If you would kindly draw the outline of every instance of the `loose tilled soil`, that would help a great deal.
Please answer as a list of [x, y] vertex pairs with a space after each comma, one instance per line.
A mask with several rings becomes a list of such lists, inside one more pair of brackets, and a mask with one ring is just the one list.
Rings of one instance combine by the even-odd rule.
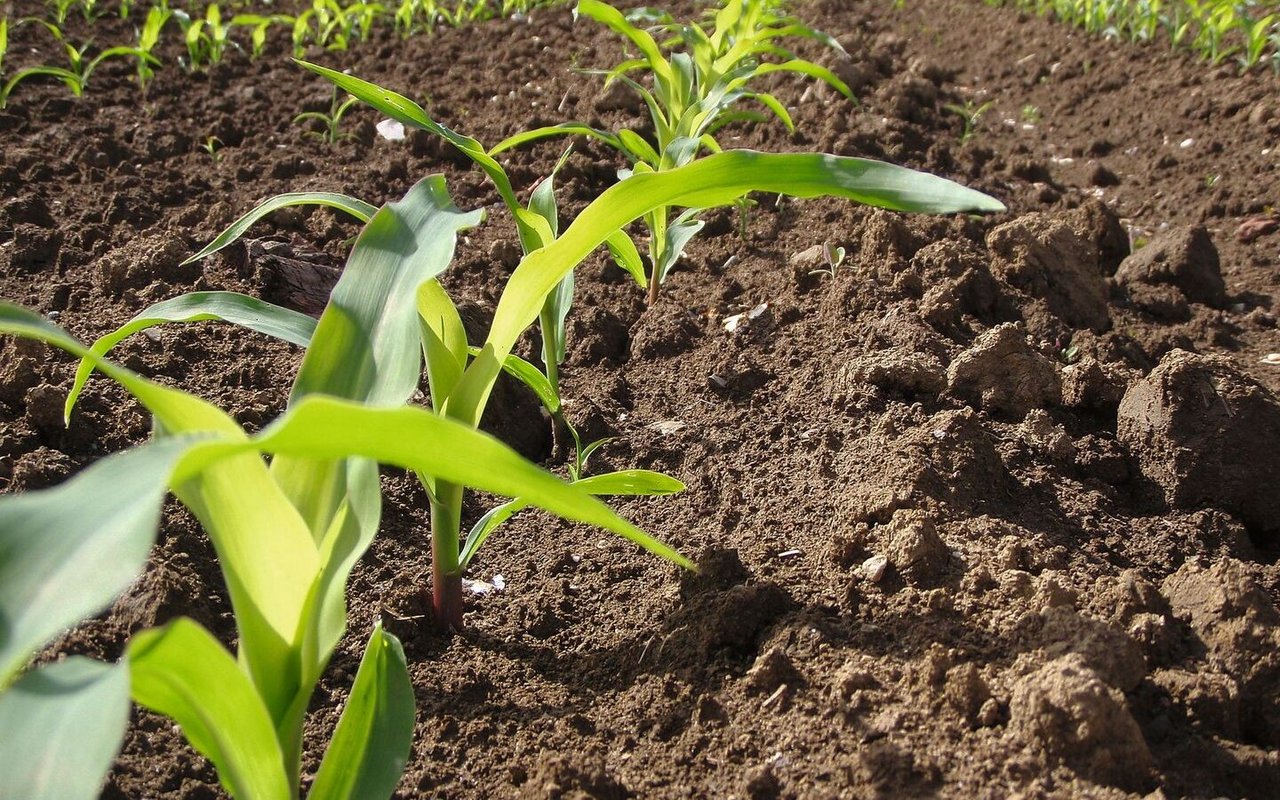
[[[726, 134], [725, 144], [879, 157], [953, 177], [1005, 200], [1010, 213], [986, 219], [908, 217], [831, 201], [760, 201], [740, 239], [734, 212], [717, 211], [654, 307], [601, 256], [582, 267], [565, 373], [571, 414], [589, 437], [615, 436], [596, 466], [661, 468], [689, 484], [678, 497], [617, 503], [628, 516], [702, 562], [703, 572], [688, 575], [605, 534], [528, 513], [490, 541], [472, 577], [505, 576], [505, 590], [470, 598], [466, 633], [446, 639], [427, 626], [425, 497], [410, 475], [386, 472], [385, 529], [352, 577], [350, 631], [315, 699], [306, 762], [312, 771], [350, 684], [364, 636], [379, 617], [405, 642], [420, 719], [399, 797], [672, 798], [1275, 796], [1280, 790], [1280, 490], [1280, 368], [1261, 359], [1280, 348], [1275, 312], [1280, 289], [1280, 101], [1274, 76], [1211, 68], [1165, 51], [1097, 40], [1045, 21], [958, 0], [909, 0], [905, 5], [822, 0], [796, 10], [845, 44], [850, 59], [809, 48], [854, 86], [858, 106], [796, 80], [776, 83], [801, 132], [792, 138], [776, 126]], [[0, 295], [43, 311], [86, 340], [113, 328], [151, 302], [193, 289], [235, 289], [316, 312], [357, 229], [326, 211], [286, 211], [254, 229], [252, 243], [190, 267], [178, 263], [256, 201], [285, 190], [335, 190], [384, 203], [430, 172], [444, 172], [460, 208], [488, 207], [489, 221], [466, 236], [446, 281], [480, 334], [518, 253], [510, 221], [476, 170], [428, 135], [383, 141], [368, 109], [349, 116], [356, 138], [331, 147], [306, 137], [293, 115], [329, 106], [328, 86], [287, 62], [280, 40], [256, 63], [237, 53], [204, 75], [167, 67], [143, 96], [124, 65], [104, 65], [80, 102], [55, 84], [24, 84], [0, 117]], [[611, 64], [621, 53], [613, 37], [562, 9], [404, 42], [384, 33], [344, 54], [312, 55], [421, 99], [438, 119], [489, 144], [521, 128], [572, 119], [641, 126], [638, 104], [569, 69]], [[0, 360], [0, 487], [13, 492], [51, 486], [99, 457], [146, 438], [149, 420], [112, 385], [97, 379], [68, 430], [59, 415], [73, 364], [42, 346], [6, 340]], [[214, 399], [254, 428], [282, 410], [297, 351], [226, 326], [189, 325], [135, 337], [117, 352], [124, 364]], [[185, 613], [232, 642], [233, 626], [210, 547], [191, 517], [173, 505], [146, 575], [107, 613], [59, 642], [59, 651], [117, 658], [129, 633]], [[219, 797], [215, 773], [167, 720], [138, 712], [106, 797]], [[551, 468], [562, 468], [532, 397], [505, 385], [486, 426]], [[606, 149], [580, 144], [561, 176], [566, 217], [611, 183], [618, 162]], [[561, 141], [511, 154], [512, 179], [526, 191], [551, 168]], [[31, 25], [12, 33], [11, 68], [57, 55]], [[951, 104], [992, 102], [966, 144]], [[824, 241], [848, 250], [835, 275], [816, 274]], [[104, 19], [96, 41], [132, 33]], [[469, 498], [465, 516], [474, 521], [492, 498]], [[732, 333], [725, 320], [752, 311]]]

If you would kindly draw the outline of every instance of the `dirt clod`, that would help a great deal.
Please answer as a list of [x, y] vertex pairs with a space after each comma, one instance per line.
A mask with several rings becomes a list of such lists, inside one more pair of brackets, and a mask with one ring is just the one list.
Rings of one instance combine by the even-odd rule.
[[1043, 302], [1050, 313], [1072, 328], [1088, 328], [1100, 333], [1110, 325], [1106, 286], [1098, 266], [1100, 258], [1097, 245], [1082, 237], [1072, 223], [1047, 214], [1030, 214], [995, 228], [987, 235], [987, 244], [994, 257], [993, 272], [1000, 278]]
[[1227, 359], [1175, 350], [1164, 357], [1152, 374], [1130, 386], [1118, 408], [1117, 437], [1135, 454], [1143, 475], [1159, 487], [1169, 505], [1185, 509], [1207, 504], [1237, 513], [1251, 530], [1268, 541], [1280, 532], [1280, 493], [1274, 491], [1273, 478], [1280, 473], [1280, 401], [1259, 383], [1236, 370]]
[[1025, 331], [1015, 323], [1005, 323], [979, 336], [970, 348], [957, 356], [948, 369], [948, 387], [952, 393], [980, 408], [1022, 417], [1031, 409], [1058, 402], [1061, 396], [1058, 376], [1054, 364], [1029, 345]]
[[1208, 233], [1203, 227], [1194, 226], [1169, 231], [1156, 237], [1124, 260], [1115, 276], [1117, 282], [1133, 291], [1136, 284], [1149, 287], [1166, 285], [1174, 287], [1189, 301], [1220, 308], [1224, 303], [1226, 297], [1218, 251]]
[[1105, 683], [1079, 654], [1067, 654], [1046, 664], [1015, 682], [1010, 703], [1010, 733], [1019, 740], [1035, 749], [1051, 763], [1063, 763], [1097, 782], [1139, 792], [1148, 787], [1153, 759], [1137, 723], [1126, 708], [1123, 696]]

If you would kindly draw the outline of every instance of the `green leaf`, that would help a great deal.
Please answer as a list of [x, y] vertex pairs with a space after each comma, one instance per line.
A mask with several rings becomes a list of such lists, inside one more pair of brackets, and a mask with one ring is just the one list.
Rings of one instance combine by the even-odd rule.
[[615, 149], [623, 149], [617, 135], [575, 121], [551, 126], [541, 127], [517, 133], [500, 142], [488, 151], [490, 156], [494, 156], [523, 144], [554, 136], [567, 135], [582, 135], [602, 141]]
[[350, 75], [307, 62], [295, 59], [296, 63], [327, 79], [344, 91], [391, 118], [411, 127], [427, 131], [445, 139], [479, 166], [493, 182], [504, 202], [513, 213], [517, 208], [521, 208], [505, 172], [499, 163], [475, 140], [457, 133], [431, 119], [420, 106], [402, 95]]
[[830, 70], [824, 67], [802, 59], [795, 59], [782, 63], [765, 63], [758, 66], [754, 72], [753, 76], [761, 76], [776, 72], [792, 72], [820, 80], [826, 83], [850, 100], [855, 99], [849, 87]]
[[[238, 293], [217, 291], [213, 292], [194, 292], [154, 304], [114, 331], [97, 339], [89, 350], [97, 357], [104, 356], [121, 341], [136, 333], [161, 324], [176, 322], [182, 323], [215, 320], [231, 323], [303, 347], [308, 346], [316, 325], [312, 317]], [[93, 370], [93, 359], [83, 359], [78, 368], [74, 384], [66, 400], [64, 416], [68, 421], [75, 404]]]
[[418, 288], [418, 308], [422, 337], [422, 344], [433, 408], [440, 410], [466, 368], [468, 354], [466, 332], [455, 305], [437, 280], [429, 280]]
[[292, 794], [272, 719], [253, 685], [228, 652], [205, 629], [189, 619], [180, 618], [161, 628], [144, 631], [134, 636], [126, 651], [132, 674], [132, 694], [137, 703], [177, 721], [190, 744], [213, 763], [226, 790], [240, 800], [289, 800]]
[[205, 247], [182, 263], [188, 264], [199, 260], [224, 248], [238, 239], [256, 222], [274, 212], [286, 207], [304, 205], [316, 205], [330, 207], [348, 214], [363, 222], [368, 222], [377, 209], [364, 201], [341, 194], [326, 192], [302, 192], [281, 194], [267, 200], [234, 222]]
[[573, 485], [593, 495], [628, 496], [660, 496], [673, 494], [684, 490], [685, 486], [682, 482], [665, 474], [649, 470], [635, 469], [590, 476], [576, 481]]
[[[515, 354], [509, 354], [504, 362], [503, 370], [522, 383], [534, 393], [542, 404], [550, 414], [554, 415], [560, 413], [561, 403], [557, 392], [547, 377], [538, 367]], [[479, 348], [470, 348], [471, 352], [479, 354]]]
[[126, 664], [110, 665], [80, 657], [72, 658], [33, 670], [0, 696], [0, 769], [0, 797], [27, 800], [93, 800], [97, 798], [125, 734], [129, 715], [129, 672]]
[[458, 231], [480, 224], [482, 212], [461, 213], [454, 206], [441, 175], [420, 180], [400, 201], [387, 204], [373, 216], [361, 234], [322, 315], [291, 392], [291, 402], [315, 392], [378, 404], [396, 405], [405, 401], [416, 388], [421, 370], [417, 300], [418, 287], [443, 271], [452, 260]]
[[664, 282], [668, 273], [681, 256], [689, 241], [704, 227], [705, 223], [697, 219], [691, 212], [685, 212], [668, 226], [665, 232], [666, 243], [663, 249], [661, 258], [656, 270], [656, 279], [660, 284]]
[[640, 288], [647, 288], [648, 281], [642, 256], [632, 240], [624, 230], [616, 230], [606, 238], [605, 243], [615, 263], [632, 277]]
[[193, 440], [168, 439], [103, 459], [56, 488], [0, 497], [0, 688], [40, 649], [71, 626], [107, 607], [141, 572], [156, 533], [170, 472]]
[[491, 509], [476, 522], [468, 534], [459, 561], [460, 568], [465, 570], [480, 548], [494, 531], [518, 512], [528, 507], [528, 503], [520, 499], [513, 499]]
[[301, 402], [259, 435], [253, 444], [261, 450], [303, 458], [335, 458], [354, 454], [415, 471], [452, 483], [511, 497], [526, 497], [530, 503], [565, 518], [608, 529], [675, 563], [692, 568], [687, 559], [617, 515], [611, 508], [532, 464], [497, 439], [451, 419], [417, 407], [373, 408], [315, 395]]
[[[574, 482], [573, 486], [595, 496], [613, 495], [618, 496], [659, 496], [677, 493], [685, 488], [683, 483], [662, 473], [646, 470], [627, 470], [582, 478]], [[478, 520], [469, 533], [460, 560], [460, 565], [465, 569], [483, 544], [496, 529], [520, 511], [528, 507], [529, 503], [521, 497], [495, 507]], [[598, 445], [608, 440], [602, 440], [593, 444]], [[589, 452], [582, 456], [584, 462]]]
[[308, 796], [309, 800], [386, 800], [394, 791], [404, 770], [410, 750], [415, 719], [414, 697], [403, 650], [397, 638], [383, 631], [380, 624], [375, 627], [360, 664], [352, 690]]
[[615, 232], [649, 211], [674, 206], [705, 208], [730, 204], [750, 191], [763, 191], [801, 197], [836, 196], [895, 210], [946, 213], [968, 211], [1003, 211], [1003, 204], [979, 192], [938, 177], [878, 161], [819, 154], [770, 154], [739, 150], [710, 155], [676, 170], [635, 174], [605, 191], [590, 204], [552, 244], [525, 257], [512, 275], [500, 299], [487, 342], [458, 385], [451, 400], [451, 414], [474, 423], [515, 340], [537, 316], [544, 299], [564, 275]]

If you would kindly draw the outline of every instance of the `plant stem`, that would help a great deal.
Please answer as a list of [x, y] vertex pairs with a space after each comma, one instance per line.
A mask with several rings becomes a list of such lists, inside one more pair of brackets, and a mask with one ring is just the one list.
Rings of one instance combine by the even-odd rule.
[[459, 563], [462, 490], [460, 485], [437, 481], [435, 488], [435, 500], [431, 504], [432, 566], [433, 607], [436, 621], [441, 630], [447, 633], [461, 631], [463, 627], [462, 571]]
[[[560, 398], [560, 390], [557, 351], [554, 335], [556, 321], [554, 315], [555, 311], [550, 296], [540, 312], [539, 322], [542, 344], [542, 359], [546, 376], [555, 394], [556, 398]], [[552, 449], [553, 458], [559, 460], [563, 458], [566, 450], [566, 443], [563, 436], [565, 421], [562, 409], [551, 415]]]

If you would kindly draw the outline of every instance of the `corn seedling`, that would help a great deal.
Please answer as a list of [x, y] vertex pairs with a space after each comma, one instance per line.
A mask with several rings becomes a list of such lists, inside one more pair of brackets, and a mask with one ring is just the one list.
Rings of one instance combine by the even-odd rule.
[[216, 165], [221, 159], [221, 154], [220, 149], [222, 145], [222, 141], [217, 136], [208, 135], [203, 143], [199, 145], [200, 149], [206, 152]]
[[62, 81], [76, 98], [81, 97], [93, 72], [104, 61], [115, 58], [133, 58], [153, 66], [159, 65], [159, 61], [149, 53], [136, 47], [122, 46], [107, 48], [91, 58], [86, 58], [86, 53], [91, 46], [89, 42], [77, 47], [64, 40], [62, 31], [56, 26], [42, 20], [33, 20], [46, 28], [62, 46], [68, 61], [68, 67], [41, 65], [26, 68], [17, 72], [0, 87], [0, 108], [6, 107], [8, 99], [19, 83], [31, 77], [51, 77]]
[[[806, 197], [833, 195], [893, 209], [941, 212], [1002, 210], [1004, 206], [987, 196], [945, 180], [880, 162], [818, 154], [767, 154], [748, 151], [723, 151], [665, 171], [636, 171], [597, 197], [559, 235], [550, 222], [555, 216], [539, 209], [537, 199], [526, 208], [517, 199], [504, 170], [476, 140], [458, 134], [432, 120], [419, 105], [403, 96], [350, 75], [314, 65], [303, 65], [402, 125], [443, 137], [482, 168], [517, 221], [525, 256], [510, 277], [499, 300], [486, 340], [474, 352], [469, 350], [456, 308], [438, 282], [429, 282], [418, 290], [417, 298], [432, 406], [440, 413], [472, 429], [479, 424], [496, 378], [505, 369], [530, 385], [553, 414], [559, 412], [558, 397], [540, 371], [513, 355], [512, 348], [523, 331], [547, 312], [549, 296], [563, 286], [579, 263], [600, 246], [630, 241], [622, 232], [627, 225], [657, 209], [675, 206], [699, 209], [730, 205], [752, 190]], [[473, 537], [463, 543], [461, 536], [461, 484], [425, 476], [423, 480], [430, 501], [433, 569], [433, 602], [437, 621], [446, 628], [462, 627], [462, 569], [481, 543]], [[642, 470], [588, 477], [590, 491], [605, 494], [666, 494], [679, 488], [671, 478]], [[275, 207], [269, 202], [240, 220], [196, 256], [205, 256], [240, 236], [248, 226]], [[610, 528], [657, 554], [687, 566], [689, 562], [664, 545], [639, 531]], [[645, 280], [633, 244], [627, 258], [639, 283]], [[592, 445], [580, 449], [574, 466], [579, 477]], [[517, 495], [517, 504], [537, 501]]]
[[4, 60], [8, 47], [8, 19], [0, 16], [0, 80], [3, 79], [4, 72], [3, 68], [4, 64]]
[[[139, 32], [137, 49], [141, 52], [151, 55], [159, 39], [160, 34], [172, 14], [170, 10], [156, 6], [149, 9], [142, 28]], [[151, 61], [140, 58], [137, 67], [137, 76], [139, 85], [144, 91], [154, 75], [153, 65]]]
[[[102, 371], [146, 406], [156, 420], [154, 441], [107, 459], [58, 488], [0, 499], [0, 606], [7, 624], [0, 636], [0, 728], [8, 745], [0, 754], [0, 795], [31, 798], [93, 798], [124, 730], [128, 698], [175, 719], [194, 747], [212, 761], [226, 790], [239, 799], [289, 800], [298, 796], [303, 721], [310, 696], [346, 626], [345, 585], [351, 569], [373, 539], [380, 520], [379, 461], [414, 471], [437, 490], [462, 485], [521, 499], [572, 520], [599, 525], [678, 558], [582, 489], [539, 469], [504, 444], [447, 415], [407, 405], [433, 345], [435, 278], [451, 260], [458, 232], [479, 222], [481, 214], [456, 211], [439, 176], [415, 184], [403, 200], [378, 209], [340, 195], [304, 194], [275, 198], [213, 243], [226, 244], [263, 214], [288, 205], [319, 203], [368, 220], [320, 320], [226, 291], [195, 293], [158, 303], [87, 349], [45, 319], [14, 306], [0, 303], [0, 331], [51, 343], [83, 359], [67, 403], [68, 416], [93, 370]], [[30, 656], [68, 626], [104, 607], [140, 571], [157, 528], [166, 487], [200, 519], [218, 555], [238, 629], [235, 657], [197, 624], [181, 619], [135, 636], [116, 667], [78, 658], [18, 675]], [[206, 320], [229, 322], [306, 347], [285, 413], [252, 437], [225, 414], [197, 397], [144, 379], [105, 358], [118, 341], [156, 325]], [[404, 766], [414, 722], [412, 694], [402, 652], [393, 636], [375, 628], [348, 702], [309, 793], [310, 798], [388, 797]], [[450, 323], [446, 345], [463, 354]], [[448, 367], [437, 362], [434, 387]], [[491, 348], [476, 362], [491, 364]]]
[[47, 0], [47, 4], [53, 23], [60, 28], [65, 26], [71, 8], [74, 7], [78, 0]]
[[173, 14], [183, 32], [183, 38], [187, 53], [187, 68], [193, 71], [220, 63], [228, 46], [232, 46], [230, 35], [231, 27], [223, 22], [222, 15], [217, 3], [212, 3], [206, 8], [204, 17], [194, 18], [181, 9], [174, 10]]
[[[492, 154], [541, 138], [558, 135], [584, 135], [598, 139], [620, 152], [631, 162], [630, 173], [662, 172], [689, 164], [703, 151], [714, 153], [721, 149], [714, 136], [725, 125], [739, 121], [761, 121], [765, 114], [736, 108], [740, 102], [755, 101], [792, 131], [795, 127], [785, 107], [771, 94], [751, 90], [748, 84], [765, 75], [782, 71], [819, 79], [852, 100], [848, 87], [828, 69], [796, 57], [778, 44], [779, 39], [797, 36], [816, 39], [841, 52], [840, 44], [792, 18], [778, 15], [771, 4], [758, 0], [729, 0], [712, 16], [713, 26], [709, 33], [697, 24], [677, 24], [666, 14], [645, 8], [630, 18], [599, 0], [580, 0], [574, 12], [607, 26], [637, 48], [642, 56], [627, 60], [605, 72], [606, 84], [619, 79], [637, 93], [648, 110], [655, 133], [652, 144], [630, 129], [608, 132], [578, 123], [567, 123], [517, 134], [493, 147]], [[648, 296], [651, 304], [657, 301], [659, 288], [689, 242], [703, 226], [696, 208], [660, 207], [645, 214], [644, 223], [648, 231]], [[641, 19], [656, 21], [673, 35], [666, 48], [683, 46], [683, 50], [664, 57], [663, 49], [649, 32], [633, 23]], [[643, 71], [652, 75], [652, 90], [630, 75]], [[781, 57], [781, 62], [764, 61], [768, 57]]]
[[980, 104], [972, 100], [966, 100], [962, 105], [954, 104], [944, 104], [943, 109], [961, 118], [963, 126], [959, 141], [962, 146], [968, 144], [976, 134], [976, 127], [982, 116], [994, 105], [992, 101]]
[[340, 132], [339, 128], [342, 120], [351, 107], [358, 102], [356, 98], [349, 96], [344, 99], [340, 98], [339, 93], [335, 86], [328, 113], [313, 111], [300, 113], [292, 120], [296, 124], [302, 124], [312, 122], [320, 122], [321, 130], [307, 130], [306, 135], [312, 136], [327, 144], [332, 145], [344, 139], [351, 138], [353, 134]]
[[272, 27], [279, 26], [292, 28], [296, 21], [296, 17], [280, 14], [265, 15], [255, 14], [240, 14], [233, 17], [230, 24], [233, 28], [238, 27], [246, 27], [250, 29], [250, 57], [256, 60], [262, 53], [265, 46], [267, 33]]

